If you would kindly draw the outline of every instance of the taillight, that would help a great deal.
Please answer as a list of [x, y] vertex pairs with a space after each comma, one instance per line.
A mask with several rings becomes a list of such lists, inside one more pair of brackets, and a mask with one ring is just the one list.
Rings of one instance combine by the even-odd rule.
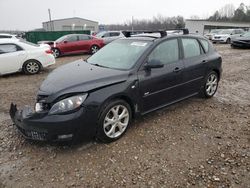
[[52, 50], [50, 49], [48, 50], [46, 50], [45, 53], [49, 54], [53, 54]]

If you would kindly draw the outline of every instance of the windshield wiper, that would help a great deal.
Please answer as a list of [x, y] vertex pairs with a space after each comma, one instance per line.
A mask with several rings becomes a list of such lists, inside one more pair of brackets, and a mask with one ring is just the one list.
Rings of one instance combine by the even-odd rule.
[[103, 65], [101, 65], [96, 63], [96, 64], [89, 63], [92, 65], [105, 68], [111, 68]]

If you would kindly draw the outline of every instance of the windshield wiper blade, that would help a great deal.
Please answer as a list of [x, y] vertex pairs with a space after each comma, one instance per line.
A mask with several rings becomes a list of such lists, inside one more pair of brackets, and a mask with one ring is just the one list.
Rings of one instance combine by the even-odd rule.
[[92, 65], [105, 68], [109, 68], [109, 67], [101, 65], [96, 63], [97, 64], [90, 64]]

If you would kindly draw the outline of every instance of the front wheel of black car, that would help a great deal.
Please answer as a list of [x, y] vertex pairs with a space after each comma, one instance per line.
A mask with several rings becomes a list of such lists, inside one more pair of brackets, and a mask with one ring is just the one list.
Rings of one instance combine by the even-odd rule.
[[219, 79], [218, 74], [214, 71], [213, 71], [209, 73], [206, 78], [205, 81], [203, 88], [202, 93], [201, 93], [203, 97], [208, 98], [209, 98], [213, 97], [217, 90], [218, 86]]
[[122, 100], [115, 100], [111, 102], [110, 102], [103, 107], [99, 120], [98, 121], [97, 139], [98, 139], [103, 142], [109, 143], [114, 141], [118, 139], [123, 136], [130, 124], [132, 116], [131, 108], [130, 108], [129, 104]]

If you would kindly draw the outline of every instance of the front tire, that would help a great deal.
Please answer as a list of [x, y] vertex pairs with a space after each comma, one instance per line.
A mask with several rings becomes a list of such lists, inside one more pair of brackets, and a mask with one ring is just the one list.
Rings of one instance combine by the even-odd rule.
[[117, 140], [124, 135], [126, 131], [130, 124], [132, 117], [131, 106], [130, 108], [129, 104], [122, 100], [115, 100], [106, 104], [102, 110], [101, 111], [100, 117], [98, 121], [97, 136], [96, 134], [97, 139], [103, 142], [108, 143], [112, 142]]
[[202, 97], [206, 98], [210, 98], [213, 97], [217, 90], [218, 86], [219, 79], [218, 75], [215, 71], [211, 71], [207, 76], [205, 80], [205, 81], [202, 91], [201, 90]]
[[31, 75], [39, 73], [41, 69], [41, 65], [38, 61], [34, 60], [29, 60], [25, 62], [23, 66], [24, 73], [27, 74]]
[[229, 37], [226, 41], [227, 44], [230, 44], [231, 43], [231, 39]]

